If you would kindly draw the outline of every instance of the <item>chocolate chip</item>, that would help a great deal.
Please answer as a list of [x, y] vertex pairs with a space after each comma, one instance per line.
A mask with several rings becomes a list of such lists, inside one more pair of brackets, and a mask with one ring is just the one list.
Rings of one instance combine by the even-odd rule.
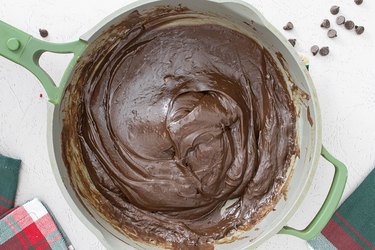
[[39, 29], [39, 32], [40, 36], [44, 38], [48, 36], [48, 31], [45, 29]]
[[311, 47], [311, 51], [314, 56], [319, 52], [319, 46], [318, 45], [314, 45]]
[[329, 47], [323, 47], [319, 50], [319, 54], [323, 56], [327, 56], [329, 53]]
[[336, 19], [336, 23], [339, 25], [341, 25], [345, 23], [345, 17], [343, 16], [338, 16]]
[[321, 24], [320, 27], [325, 28], [330, 28], [330, 21], [328, 19], [324, 19]]
[[355, 26], [355, 32], [359, 35], [360, 35], [364, 32], [365, 28], [362, 26]]
[[337, 37], [337, 31], [333, 29], [330, 29], [327, 34], [329, 38], [333, 38]]
[[335, 15], [339, 13], [340, 7], [335, 5], [331, 7], [330, 10], [331, 14]]
[[291, 30], [295, 27], [294, 26], [292, 22], [288, 22], [283, 28], [285, 30]]
[[357, 5], [361, 5], [363, 2], [363, 0], [354, 0], [354, 1]]
[[296, 45], [296, 39], [288, 39], [288, 40], [293, 47]]
[[344, 25], [346, 29], [351, 30], [353, 29], [355, 25], [353, 21], [349, 20], [347, 21], [346, 21]]

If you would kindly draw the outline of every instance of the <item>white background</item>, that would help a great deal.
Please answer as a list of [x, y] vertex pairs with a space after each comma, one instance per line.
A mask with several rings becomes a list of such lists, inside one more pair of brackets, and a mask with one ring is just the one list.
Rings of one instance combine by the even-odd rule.
[[[296, 50], [310, 56], [311, 74], [315, 83], [321, 107], [323, 126], [323, 142], [333, 155], [348, 165], [349, 176], [343, 200], [351, 193], [374, 167], [375, 163], [375, 72], [374, 66], [375, 46], [374, 34], [375, 1], [365, 0], [363, 5], [357, 7], [352, 0], [249, 0], [253, 5], [258, 8], [273, 25], [281, 30], [286, 21], [292, 21], [296, 28], [290, 32], [282, 31], [287, 38], [297, 38]], [[46, 113], [47, 101], [45, 92], [34, 76], [19, 66], [0, 57], [0, 153], [23, 160], [16, 203], [20, 204], [36, 196], [47, 203], [78, 250], [95, 249], [105, 249], [95, 237], [75, 216], [64, 200], [56, 184], [49, 165], [46, 140]], [[57, 42], [68, 42], [76, 39], [110, 13], [123, 6], [130, 1], [56, 0], [0, 0], [0, 20], [7, 22], [37, 37], [39, 27], [48, 28], [50, 35], [46, 40]], [[333, 169], [327, 162], [321, 160], [312, 186], [303, 204], [289, 224], [300, 228], [307, 224], [316, 213], [325, 197], [331, 181]], [[321, 19], [328, 18], [334, 23], [334, 18], [329, 12], [330, 5], [341, 5], [341, 13], [355, 22], [366, 27], [365, 33], [361, 36], [332, 24], [338, 32], [338, 37], [330, 40], [326, 35], [326, 31], [320, 28]], [[258, 249], [307, 249], [306, 242], [290, 236], [276, 235]], [[63, 56], [49, 55], [41, 62], [54, 78], [59, 78], [66, 66], [67, 58]], [[313, 44], [328, 45], [332, 51], [328, 57], [312, 57], [308, 50]]]

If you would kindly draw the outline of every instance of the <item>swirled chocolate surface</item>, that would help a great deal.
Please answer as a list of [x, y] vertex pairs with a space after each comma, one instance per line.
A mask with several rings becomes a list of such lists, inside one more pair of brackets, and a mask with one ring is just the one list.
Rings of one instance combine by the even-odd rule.
[[[83, 92], [77, 122], [79, 126], [78, 135], [86, 167], [92, 181], [103, 197], [108, 201], [102, 210], [115, 213], [120, 225], [138, 239], [157, 244], [170, 244], [177, 248], [206, 246], [236, 230], [250, 228], [259, 218], [260, 214], [265, 214], [279, 198], [291, 157], [295, 151], [295, 111], [286, 84], [269, 52], [248, 36], [218, 24], [178, 25], [179, 18], [187, 18], [177, 14], [136, 25], [106, 50], [101, 51], [95, 65], [87, 69]], [[110, 209], [104, 209], [109, 203]]]

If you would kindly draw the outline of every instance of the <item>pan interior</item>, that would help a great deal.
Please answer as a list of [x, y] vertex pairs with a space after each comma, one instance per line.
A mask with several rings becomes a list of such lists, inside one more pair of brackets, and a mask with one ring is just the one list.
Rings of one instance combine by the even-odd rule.
[[[65, 162], [68, 171], [60, 169], [60, 173], [67, 177], [65, 185], [70, 189], [74, 190], [76, 198], [78, 198], [80, 205], [84, 204], [84, 207], [109, 231], [116, 234], [113, 228], [123, 233], [131, 238], [137, 239], [137, 235], [121, 228], [116, 217], [108, 217], [108, 213], [104, 207], [108, 202], [103, 198], [95, 185], [91, 182], [91, 178], [85, 166], [85, 162], [82, 156], [81, 147], [77, 135], [79, 129], [76, 122], [81, 100], [83, 88], [85, 84], [82, 80], [81, 75], [88, 65], [92, 65], [100, 59], [95, 52], [101, 49], [111, 49], [116, 43], [116, 39], [130, 28], [124, 29], [124, 20], [129, 21], [122, 17], [103, 33], [103, 31], [91, 44], [85, 54], [78, 63], [70, 82], [67, 86], [64, 96], [59, 115], [59, 119], [62, 123], [63, 127], [62, 132], [64, 154], [68, 156]], [[220, 23], [220, 25], [231, 28], [251, 36], [256, 39], [258, 43], [265, 47], [270, 48], [269, 44], [259, 41], [263, 41], [259, 32], [263, 30], [261, 24], [253, 23], [249, 27], [249, 22], [240, 24], [235, 22], [222, 21], [227, 19], [229, 16], [217, 18], [217, 14], [207, 13], [198, 12], [189, 18], [182, 19], [177, 25], [196, 25]], [[303, 117], [304, 112], [308, 111], [303, 109], [309, 104], [308, 95], [309, 89], [305, 86], [300, 86], [296, 87], [294, 76], [285, 70], [281, 72], [287, 84], [289, 93], [294, 96], [293, 100], [299, 115], [296, 122], [298, 127], [297, 133], [300, 134], [306, 125], [306, 117]], [[287, 62], [286, 58], [279, 59], [276, 53], [272, 56], [281, 69], [286, 67], [282, 64]], [[223, 243], [230, 241], [236, 237], [243, 236], [243, 233], [239, 232], [234, 235], [231, 235], [221, 242]], [[260, 233], [253, 230], [249, 230], [244, 234], [249, 234], [245, 237], [258, 237]], [[291, 158], [291, 163], [288, 172], [285, 176], [289, 176], [297, 162]], [[129, 243], [129, 239], [116, 235]], [[173, 7], [166, 7], [170, 10], [177, 10]], [[278, 188], [282, 189], [287, 180]], [[267, 213], [263, 213], [257, 219], [261, 218]], [[226, 14], [231, 12], [224, 8]], [[162, 27], [165, 28], [171, 24], [167, 24]], [[277, 216], [274, 212], [269, 215]], [[301, 135], [297, 136], [301, 141]], [[302, 137], [303, 142], [306, 136]], [[150, 11], [145, 14], [149, 15]], [[271, 50], [271, 53], [276, 51]]]

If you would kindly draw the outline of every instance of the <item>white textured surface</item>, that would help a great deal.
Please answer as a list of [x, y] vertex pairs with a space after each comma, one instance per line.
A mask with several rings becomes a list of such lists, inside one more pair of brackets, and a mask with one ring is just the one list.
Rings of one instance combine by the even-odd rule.
[[[365, 0], [363, 5], [357, 6], [352, 1], [332, 0], [266, 0], [262, 1], [248, 0], [258, 8], [273, 25], [280, 29], [288, 21], [295, 23], [295, 29], [290, 32], [282, 32], [289, 38], [297, 38], [296, 49], [309, 55], [311, 66], [311, 73], [316, 86], [321, 107], [323, 124], [323, 142], [333, 155], [347, 164], [349, 171], [348, 183], [344, 195], [344, 199], [354, 190], [375, 165], [375, 73], [373, 61], [375, 54], [375, 28], [373, 18], [375, 14], [375, 1]], [[23, 161], [17, 197], [17, 204], [36, 197], [47, 203], [78, 250], [93, 249], [104, 249], [100, 242], [85, 227], [72, 212], [63, 198], [56, 184], [49, 165], [46, 141], [46, 112], [47, 100], [43, 89], [34, 76], [19, 66], [0, 57], [0, 153], [21, 159]], [[56, 0], [0, 0], [0, 19], [38, 37], [38, 27], [48, 28], [50, 35], [47, 40], [55, 42], [62, 42], [74, 40], [110, 13], [121, 7], [129, 1]], [[312, 186], [303, 204], [289, 224], [301, 228], [308, 223], [318, 210], [328, 190], [334, 169], [325, 161], [321, 160]], [[340, 5], [342, 14], [356, 22], [365, 26], [366, 30], [362, 36], [358, 36], [353, 32], [332, 24], [338, 30], [338, 37], [332, 40], [326, 37], [326, 31], [319, 27], [321, 20], [328, 17], [334, 24], [334, 18], [329, 12], [329, 7], [334, 4]], [[308, 249], [306, 242], [290, 236], [275, 235], [258, 249]], [[66, 64], [66, 57], [50, 55], [42, 62], [54, 78], [60, 75]], [[327, 57], [311, 57], [308, 49], [314, 44], [331, 46], [331, 54]], [[43, 92], [43, 98], [38, 96]]]

